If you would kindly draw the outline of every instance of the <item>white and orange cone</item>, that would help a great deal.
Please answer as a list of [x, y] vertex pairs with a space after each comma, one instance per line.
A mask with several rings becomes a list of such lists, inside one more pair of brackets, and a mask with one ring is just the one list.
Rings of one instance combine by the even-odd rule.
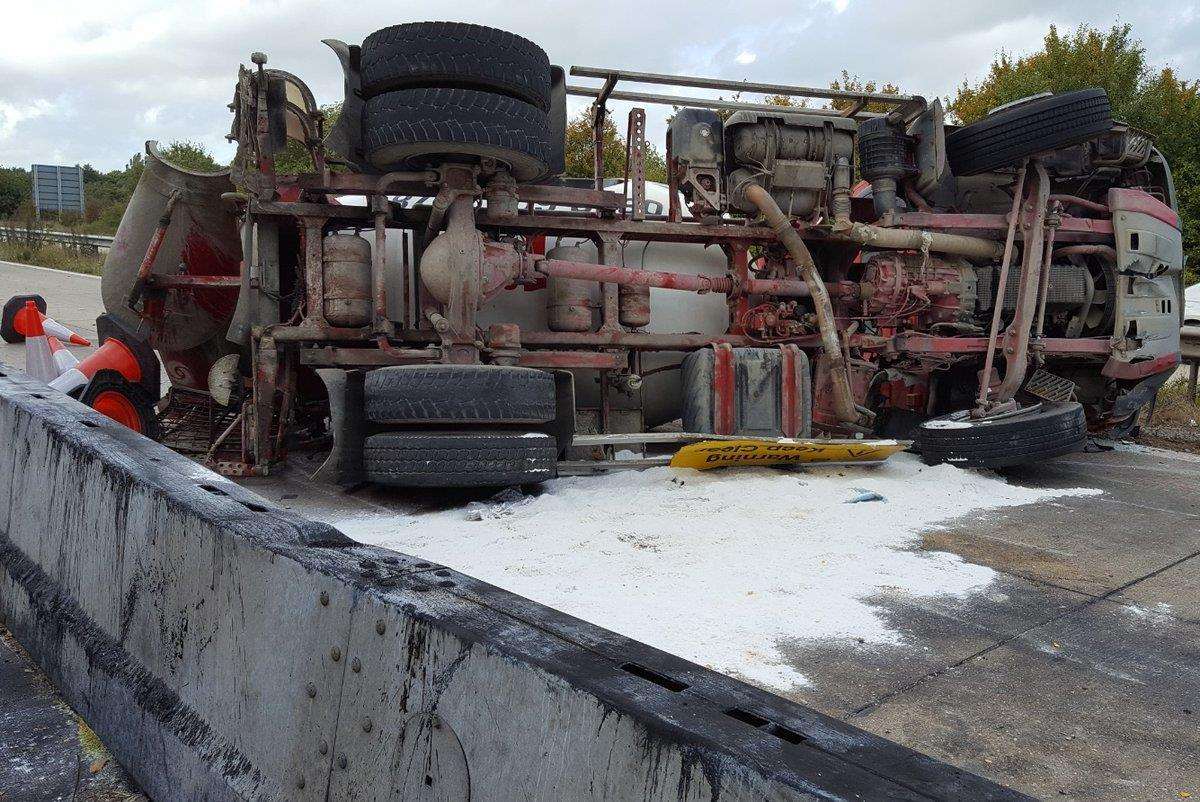
[[114, 370], [131, 383], [141, 382], [142, 375], [141, 368], [133, 351], [124, 343], [114, 337], [109, 337], [100, 348], [50, 382], [50, 386], [64, 393], [70, 393], [74, 390], [87, 384], [95, 374], [102, 370]]
[[24, 309], [19, 310], [14, 320], [14, 327], [18, 327], [25, 335], [25, 372], [32, 377], [48, 383], [54, 381], [58, 376], [59, 372], [44, 330], [40, 313], [34, 301], [27, 301]]
[[[55, 320], [44, 315], [34, 305], [34, 310], [38, 319], [41, 329], [45, 335], [52, 336], [75, 345], [90, 346], [91, 342]], [[13, 327], [18, 333], [28, 337], [33, 318], [28, 312], [28, 301], [25, 309], [18, 313], [13, 322]]]
[[66, 348], [58, 337], [49, 334], [47, 339], [60, 376], [67, 371], [78, 365], [80, 360]]

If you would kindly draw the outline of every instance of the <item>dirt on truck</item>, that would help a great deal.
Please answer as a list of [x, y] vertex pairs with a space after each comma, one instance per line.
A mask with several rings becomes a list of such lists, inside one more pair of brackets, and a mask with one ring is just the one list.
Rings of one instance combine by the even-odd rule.
[[[344, 484], [459, 486], [535, 483], [555, 476], [559, 464], [675, 421], [686, 433], [773, 438], [888, 436], [913, 439], [927, 461], [988, 468], [1027, 463], [1083, 448], [1089, 431], [1122, 434], [1179, 363], [1182, 249], [1170, 170], [1148, 135], [1112, 119], [1106, 94], [1097, 88], [1024, 99], [965, 127], [947, 123], [940, 101], [908, 96], [573, 67], [570, 74], [603, 82], [576, 87], [536, 44], [510, 33], [467, 24], [431, 22], [385, 27], [357, 45], [328, 40], [344, 71], [343, 109], [331, 129], [303, 80], [256, 57], [240, 71], [232, 105], [237, 156], [230, 170], [202, 175], [164, 162], [154, 147], [103, 270], [103, 295], [109, 315], [144, 333], [160, 355], [171, 385], [159, 411], [165, 442], [232, 474], [265, 473], [297, 449], [334, 441], [328, 470]], [[677, 106], [666, 134], [666, 192], [645, 182], [645, 109], [629, 113], [628, 174], [615, 182], [602, 175], [602, 129], [609, 100]], [[566, 95], [592, 97], [597, 173], [592, 181], [563, 178]], [[793, 98], [836, 100], [837, 108], [793, 108], [623, 90], [631, 84], [768, 92]], [[281, 175], [275, 159], [297, 142], [311, 160], [310, 172]]]

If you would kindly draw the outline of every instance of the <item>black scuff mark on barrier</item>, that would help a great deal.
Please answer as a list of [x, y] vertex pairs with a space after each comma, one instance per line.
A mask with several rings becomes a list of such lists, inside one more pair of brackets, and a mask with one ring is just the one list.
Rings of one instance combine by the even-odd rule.
[[639, 737], [639, 745], [644, 757], [644, 764], [649, 767], [642, 773], [649, 783], [644, 792], [647, 799], [655, 798], [655, 793], [658, 789], [659, 780], [662, 774], [663, 751], [665, 746], [669, 751], [671, 747], [646, 728]]
[[697, 766], [708, 784], [712, 802], [718, 802], [722, 791], [722, 781], [724, 768], [719, 757], [693, 746], [685, 746], [680, 749], [682, 763], [679, 776], [678, 795], [681, 800], [690, 798], [695, 770]]
[[411, 693], [413, 686], [423, 678], [419, 675], [423, 669], [424, 657], [428, 636], [428, 625], [414, 617], [409, 617], [404, 621], [405, 635], [405, 649], [404, 653], [405, 665], [405, 678], [398, 702], [399, 710], [408, 713]]
[[139, 598], [141, 583], [141, 576], [135, 575], [130, 582], [123, 600], [120, 614], [118, 642], [123, 646], [127, 639]]
[[470, 655], [471, 647], [470, 643], [463, 643], [460, 647], [458, 655], [445, 667], [434, 672], [429, 688], [430, 700], [426, 706], [431, 712], [436, 710], [441, 698], [451, 683], [455, 674], [464, 663]]
[[136, 702], [139, 710], [161, 722], [175, 737], [228, 780], [248, 778], [256, 787], [263, 781], [260, 773], [240, 751], [224, 742], [203, 718], [179, 698], [178, 694], [131, 657], [124, 648], [110, 637], [32, 560], [10, 541], [6, 532], [0, 536], [0, 562], [14, 583], [24, 590], [35, 613], [40, 636], [51, 635], [50, 639], [41, 641], [38, 657], [49, 675], [59, 674], [58, 660], [64, 637], [69, 635], [86, 655], [90, 673], [102, 672], [125, 688]]

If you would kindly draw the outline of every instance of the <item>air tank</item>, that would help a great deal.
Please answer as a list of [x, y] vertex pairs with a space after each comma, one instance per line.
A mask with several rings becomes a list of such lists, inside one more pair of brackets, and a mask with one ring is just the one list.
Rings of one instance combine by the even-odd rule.
[[[553, 332], [584, 332], [592, 330], [592, 289], [597, 282], [580, 279], [552, 276], [547, 278], [547, 326]], [[552, 260], [595, 263], [594, 253], [575, 245], [561, 245], [547, 251], [546, 258]]]
[[323, 273], [324, 297], [323, 310], [326, 321], [334, 326], [347, 328], [365, 326], [371, 322], [372, 313], [371, 258], [371, 245], [365, 238], [354, 234], [330, 234], [324, 238]]
[[624, 326], [631, 328], [643, 328], [649, 325], [651, 320], [651, 308], [650, 287], [622, 285], [619, 288], [619, 322]]

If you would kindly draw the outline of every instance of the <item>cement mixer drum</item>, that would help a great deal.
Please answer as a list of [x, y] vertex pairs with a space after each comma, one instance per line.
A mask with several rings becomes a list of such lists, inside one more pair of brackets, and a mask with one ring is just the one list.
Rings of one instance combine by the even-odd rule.
[[222, 194], [234, 190], [228, 169], [211, 173], [192, 171], [168, 163], [158, 151], [155, 142], [147, 142], [145, 168], [126, 209], [102, 270], [101, 292], [106, 310], [128, 325], [149, 335], [150, 345], [161, 352], [183, 352], [224, 337], [239, 296], [236, 287], [169, 289], [163, 297], [162, 320], [151, 323], [142, 320], [126, 303], [159, 220], [172, 193], [180, 192], [163, 242], [153, 265], [153, 275], [240, 276], [241, 242], [235, 209], [220, 199]]

